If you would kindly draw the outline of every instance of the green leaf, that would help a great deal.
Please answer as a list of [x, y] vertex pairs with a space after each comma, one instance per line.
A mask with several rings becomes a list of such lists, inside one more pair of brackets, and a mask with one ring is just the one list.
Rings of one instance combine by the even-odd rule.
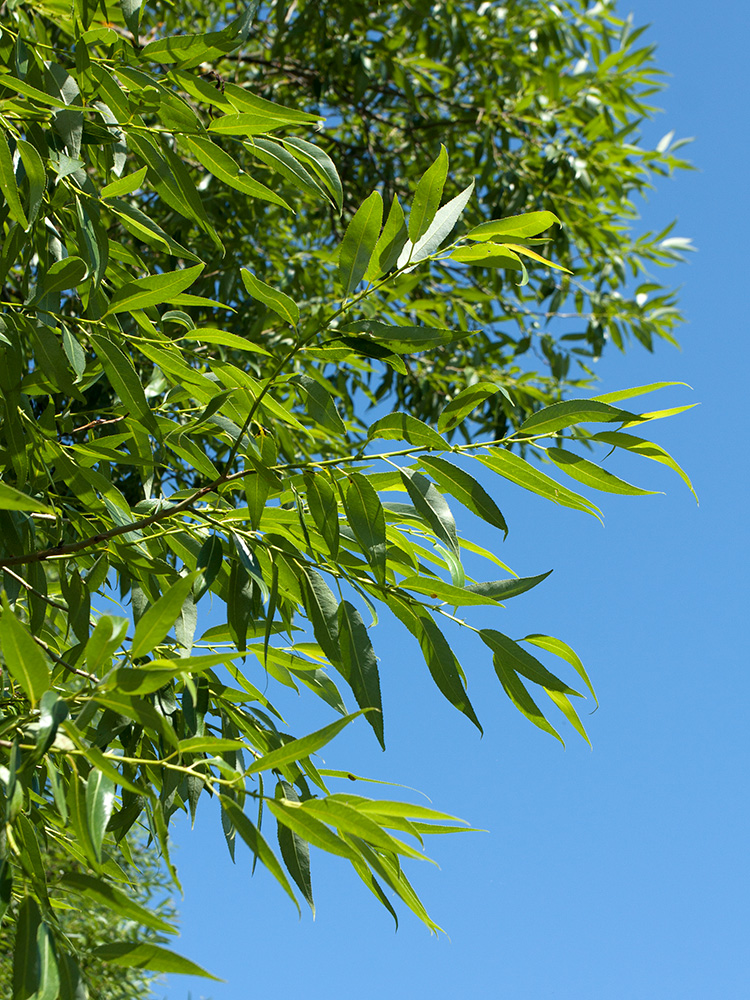
[[128, 283], [117, 289], [110, 302], [106, 315], [132, 311], [171, 301], [193, 284], [205, 266], [201, 263], [190, 267], [147, 276]]
[[[280, 851], [286, 867], [300, 891], [310, 907], [314, 917], [315, 911], [310, 872], [310, 860], [309, 843], [286, 825], [277, 821], [277, 835]], [[276, 797], [295, 802], [299, 802], [299, 797], [292, 785], [282, 780], [277, 784]]]
[[546, 211], [539, 211], [510, 217], [481, 224], [468, 232], [464, 237], [478, 241], [493, 240], [499, 237], [527, 238], [536, 236], [555, 224], [560, 224], [560, 220], [553, 213]]
[[588, 675], [581, 661], [573, 649], [563, 641], [554, 637], [540, 634], [529, 634], [522, 641], [531, 643], [567, 661], [574, 668], [584, 681], [594, 700], [598, 704], [598, 700]]
[[193, 152], [202, 165], [221, 181], [248, 196], [278, 205], [291, 211], [290, 206], [281, 196], [243, 171], [231, 155], [210, 139], [196, 136], [185, 136], [181, 139]]
[[86, 900], [93, 900], [111, 910], [126, 919], [165, 933], [175, 933], [175, 927], [150, 910], [141, 905], [125, 893], [109, 883], [83, 873], [65, 872], [60, 880], [60, 885], [81, 895]]
[[336, 721], [302, 738], [289, 741], [279, 748], [270, 752], [257, 760], [245, 771], [247, 775], [273, 769], [295, 761], [299, 761], [311, 755], [331, 741], [337, 734], [351, 722], [363, 713], [361, 710]]
[[435, 456], [420, 456], [419, 463], [434, 480], [440, 490], [451, 495], [473, 513], [489, 524], [502, 530], [507, 537], [508, 529], [504, 517], [492, 498], [480, 484], [468, 473], [442, 458]]
[[384, 584], [386, 571], [386, 534], [385, 517], [382, 505], [377, 493], [364, 475], [354, 472], [349, 475], [349, 482], [344, 494], [344, 505], [347, 518], [365, 557], [372, 568], [375, 576], [379, 583]]
[[140, 59], [165, 64], [176, 63], [183, 67], [188, 68], [202, 62], [213, 62], [238, 47], [246, 38], [253, 19], [253, 9], [249, 6], [243, 10], [242, 14], [220, 31], [209, 32], [198, 34], [172, 35], [150, 42], [140, 51]]
[[219, 795], [220, 801], [229, 819], [243, 840], [254, 854], [276, 879], [294, 903], [299, 913], [300, 908], [292, 889], [275, 855], [257, 828], [245, 814], [237, 803], [227, 796]]
[[377, 660], [367, 629], [357, 609], [350, 602], [343, 600], [338, 609], [338, 631], [341, 653], [341, 673], [349, 684], [357, 702], [361, 709], [374, 709], [366, 713], [366, 718], [372, 727], [383, 749], [385, 748], [381, 692]]
[[666, 465], [674, 470], [684, 480], [698, 503], [698, 497], [688, 476], [675, 460], [660, 446], [650, 441], [621, 432], [616, 431], [612, 432], [601, 432], [592, 436], [589, 440], [605, 443], [623, 449]]
[[470, 592], [491, 597], [498, 601], [504, 600], [522, 594], [535, 587], [542, 582], [551, 574], [551, 570], [546, 573], [531, 577], [517, 578], [472, 584], [464, 588]]
[[386, 221], [375, 245], [365, 276], [366, 280], [371, 282], [388, 273], [395, 265], [408, 239], [403, 210], [397, 195], [394, 194]]
[[104, 186], [100, 193], [100, 198], [117, 198], [129, 194], [142, 188], [147, 174], [148, 167], [144, 166], [138, 170], [127, 174]]
[[29, 226], [22, 204], [16, 181], [14, 166], [9, 146], [4, 131], [0, 131], [0, 190], [4, 196], [10, 217], [20, 225], [26, 231]]
[[28, 225], [32, 225], [38, 214], [46, 187], [46, 173], [43, 162], [36, 148], [30, 143], [19, 138], [16, 144], [29, 184]]
[[565, 428], [582, 423], [593, 422], [623, 422], [627, 420], [638, 420], [636, 415], [596, 400], [569, 400], [555, 403], [532, 414], [520, 427], [518, 433], [545, 436], [554, 434]]
[[441, 145], [441, 149], [437, 158], [420, 179], [417, 185], [408, 221], [408, 232], [410, 241], [415, 245], [427, 231], [433, 221], [439, 207], [448, 171], [448, 157], [445, 146]]
[[508, 243], [503, 245], [511, 252], [522, 257], [527, 257], [546, 266], [570, 274], [574, 273], [567, 268], [544, 257], [528, 247], [511, 243]]
[[507, 391], [501, 386], [492, 382], [477, 382], [460, 391], [443, 409], [438, 419], [437, 427], [440, 432], [451, 430], [457, 426], [478, 406], [485, 402], [490, 397], [500, 392], [511, 401]]
[[57, 958], [52, 931], [45, 922], [41, 922], [37, 932], [37, 949], [39, 957], [39, 986], [32, 1000], [57, 1000], [59, 995], [60, 979]]
[[75, 256], [69, 256], [52, 264], [39, 282], [33, 302], [37, 302], [48, 296], [52, 296], [63, 290], [74, 288], [82, 282], [87, 273], [87, 267], [82, 258]]
[[340, 333], [353, 334], [359, 337], [366, 337], [384, 345], [397, 354], [410, 354], [420, 352], [447, 345], [455, 341], [467, 338], [473, 334], [469, 332], [429, 327], [399, 326], [390, 325], [374, 320], [362, 320], [345, 324], [339, 328]]
[[584, 511], [601, 519], [601, 511], [589, 500], [567, 489], [507, 449], [489, 448], [487, 456], [478, 456], [478, 460], [493, 471], [522, 487], [551, 501], [570, 508]]
[[92, 953], [98, 960], [127, 968], [149, 969], [154, 972], [200, 976], [217, 981], [222, 981], [188, 959], [158, 945], [146, 942], [113, 942], [96, 947]]
[[33, 706], [50, 686], [50, 673], [45, 656], [25, 626], [15, 616], [4, 593], [2, 597], [3, 614], [0, 618], [0, 643], [6, 668], [28, 697]]
[[399, 260], [399, 267], [409, 261], [414, 264], [434, 254], [452, 232], [474, 190], [475, 183], [473, 179], [471, 184], [445, 205], [438, 209], [430, 225], [424, 234], [413, 247], [406, 248]]
[[334, 833], [322, 822], [301, 808], [299, 803], [283, 799], [267, 800], [268, 809], [278, 821], [288, 827], [300, 837], [314, 846], [329, 853], [344, 857], [351, 860], [356, 858], [356, 854], [348, 844]]
[[442, 633], [430, 616], [428, 611], [417, 604], [408, 603], [392, 593], [386, 596], [386, 602], [393, 613], [418, 640], [430, 673], [438, 688], [450, 703], [469, 718], [481, 733], [483, 731], [461, 680], [460, 667], [458, 661]]
[[105, 832], [113, 811], [115, 790], [114, 784], [110, 777], [93, 767], [86, 782], [86, 811], [89, 834], [97, 860], [101, 863], [102, 848]]
[[490, 243], [456, 248], [450, 255], [450, 259], [460, 263], [466, 263], [470, 265], [492, 267], [500, 267], [515, 270], [525, 271], [524, 266], [517, 254], [503, 245]]
[[139, 35], [139, 25], [140, 11], [143, 4], [143, 0], [119, 0], [119, 4], [127, 27], [136, 40]]
[[304, 157], [308, 162], [312, 162], [318, 175], [323, 181], [331, 194], [333, 202], [340, 214], [343, 206], [343, 191], [342, 184], [334, 163], [325, 151], [305, 140], [295, 137], [284, 137], [283, 141], [286, 147], [291, 147]]
[[640, 386], [598, 395], [593, 399], [607, 403], [613, 403], [650, 393], [666, 387], [681, 386], [690, 388], [689, 384], [682, 382], [657, 382]]
[[86, 664], [88, 671], [95, 674], [103, 664], [107, 664], [114, 653], [121, 645], [127, 633], [128, 622], [126, 618], [102, 615], [98, 621], [92, 633], [86, 646]]
[[387, 833], [371, 816], [361, 812], [353, 805], [332, 797], [308, 799], [301, 803], [300, 811], [307, 812], [323, 822], [336, 826], [340, 833], [351, 835], [364, 841], [381, 851], [421, 859], [425, 859], [423, 854]]
[[142, 615], [136, 627], [130, 655], [135, 659], [145, 655], [164, 639], [174, 624], [193, 585], [198, 572], [193, 572], [176, 580], [158, 600]]
[[551, 447], [547, 449], [547, 454], [554, 464], [572, 478], [590, 487], [606, 492], [629, 495], [653, 495], [656, 491], [645, 490], [628, 483], [578, 455], [566, 450]]
[[139, 377], [130, 358], [106, 335], [90, 334], [89, 339], [96, 352], [98, 357], [113, 388], [131, 415], [138, 418], [143, 425], [154, 434], [158, 434], [158, 426], [154, 415], [149, 406]]
[[316, 526], [322, 535], [327, 545], [332, 558], [336, 558], [338, 553], [340, 533], [339, 524], [339, 515], [336, 495], [332, 486], [325, 475], [319, 473], [315, 475], [305, 474], [305, 487], [307, 504]]
[[36, 732], [36, 752], [41, 757], [47, 751], [54, 741], [60, 724], [68, 717], [68, 704], [53, 690], [48, 690], [42, 696], [39, 709], [40, 713], [38, 728]]
[[459, 551], [456, 529], [455, 520], [446, 501], [437, 489], [426, 477], [412, 469], [401, 469], [400, 473], [402, 481], [415, 507], [440, 540], [458, 557]]
[[357, 211], [347, 227], [339, 252], [339, 266], [338, 273], [345, 297], [349, 296], [365, 275], [379, 236], [382, 220], [383, 206], [381, 194], [375, 190], [363, 203]]
[[467, 587], [458, 587], [439, 579], [421, 576], [410, 576], [400, 581], [398, 587], [425, 595], [434, 600], [439, 600], [454, 607], [463, 606], [489, 605], [498, 606], [498, 601], [490, 594], [484, 594]]
[[196, 736], [180, 741], [179, 750], [181, 754], [190, 753], [201, 753], [206, 752], [218, 757], [225, 751], [245, 748], [245, 744], [242, 740], [230, 739], [208, 736]]
[[299, 321], [299, 310], [297, 304], [286, 294], [260, 280], [247, 269], [243, 268], [240, 273], [246, 288], [250, 294], [276, 313], [287, 322], [296, 327]]
[[407, 413], [397, 411], [386, 415], [371, 425], [368, 430], [368, 441], [376, 438], [404, 440], [416, 446], [422, 446], [442, 450], [448, 450], [450, 445], [435, 431], [422, 421]]
[[[109, 206], [126, 230], [137, 239], [162, 252], [179, 258], [198, 261], [199, 257], [178, 243], [151, 218], [134, 206], [116, 197]], [[184, 295], [176, 295], [170, 300], [176, 303], [183, 299]]]
[[499, 657], [495, 656], [493, 660], [496, 672], [507, 695], [516, 708], [540, 729], [549, 733], [565, 745], [562, 738], [547, 720], [515, 672]]
[[551, 691], [580, 696], [579, 692], [575, 691], [554, 675], [537, 659], [507, 636], [493, 629], [482, 629], [479, 633], [480, 637], [493, 652], [498, 660], [504, 664], [511, 670], [524, 676], [533, 682]]
[[23, 899], [19, 907], [16, 922], [15, 940], [13, 954], [13, 1000], [24, 1000], [33, 996], [40, 985], [41, 961], [38, 943], [38, 934], [41, 924], [41, 915], [36, 900], [27, 895]]
[[253, 139], [252, 146], [246, 146], [249, 152], [268, 166], [283, 176], [292, 184], [308, 194], [318, 195], [328, 198], [328, 192], [308, 170], [286, 149], [273, 140], [257, 137]]
[[303, 398], [308, 402], [307, 411], [314, 423], [330, 430], [337, 434], [345, 434], [346, 428], [336, 406], [333, 394], [317, 381], [306, 374], [298, 374], [289, 379], [289, 384], [296, 386], [302, 391]]
[[41, 502], [14, 488], [0, 481], [0, 510], [8, 510], [31, 511], [49, 514], [52, 510]]

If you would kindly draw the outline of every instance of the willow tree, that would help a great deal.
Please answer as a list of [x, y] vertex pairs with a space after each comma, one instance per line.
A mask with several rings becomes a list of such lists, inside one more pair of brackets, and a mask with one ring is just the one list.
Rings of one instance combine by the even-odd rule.
[[[631, 48], [637, 34], [601, 4], [584, 15], [576, 5], [380, 4], [365, 24], [357, 4], [179, 5], [167, 8], [50, 2], [5, 3], [0, 83], [2, 270], [0, 485], [2, 716], [0, 911], [14, 934], [13, 997], [80, 997], [90, 961], [161, 971], [201, 971], [152, 936], [169, 932], [168, 920], [132, 895], [140, 877], [130, 855], [145, 833], [176, 881], [168, 850], [170, 819], [218, 799], [228, 849], [243, 842], [291, 899], [313, 905], [310, 847], [341, 856], [389, 911], [402, 904], [435, 929], [406, 873], [427, 834], [462, 829], [450, 816], [412, 803], [364, 797], [348, 773], [321, 768], [315, 754], [355, 719], [385, 747], [386, 727], [372, 626], [387, 608], [444, 697], [479, 729], [466, 675], [449, 644], [455, 628], [471, 629], [513, 707], [557, 738], [560, 721], [587, 738], [574, 704], [592, 682], [567, 641], [539, 633], [518, 640], [485, 624], [482, 614], [544, 582], [512, 573], [496, 555], [508, 526], [501, 509], [505, 489], [523, 489], [596, 519], [602, 511], [579, 487], [634, 496], [649, 492], [610, 473], [597, 458], [619, 448], [682, 470], [664, 450], [642, 436], [642, 427], [681, 408], [635, 413], [630, 401], [662, 386], [574, 399], [605, 339], [668, 337], [677, 315], [672, 296], [651, 280], [631, 290], [624, 273], [675, 258], [674, 242], [629, 234], [630, 198], [676, 162], [668, 141], [651, 153], [631, 143], [655, 74], [648, 51]], [[291, 733], [264, 691], [268, 677], [326, 702], [333, 722], [311, 733]], [[65, 912], [84, 901], [107, 907], [134, 928], [127, 940], [66, 934]], [[464, 507], [497, 532], [492, 552], [469, 540], [459, 528]], [[581, 333], [545, 324], [565, 308], [575, 312]], [[467, 552], [483, 560], [483, 580], [470, 579], [461, 560]], [[210, 599], [223, 620], [206, 629], [202, 616]], [[537, 347], [546, 367], [536, 372], [526, 363]], [[368, 400], [381, 403], [379, 419], [368, 419]]]

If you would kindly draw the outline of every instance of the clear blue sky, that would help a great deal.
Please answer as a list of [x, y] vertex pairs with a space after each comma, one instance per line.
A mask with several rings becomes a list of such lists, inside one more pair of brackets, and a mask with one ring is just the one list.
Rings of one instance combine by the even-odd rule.
[[631, 0], [619, 9], [653, 25], [646, 39], [658, 43], [658, 62], [673, 78], [658, 103], [666, 110], [647, 134], [653, 143], [668, 129], [697, 138], [688, 153], [701, 170], [661, 184], [642, 214], [653, 229], [679, 216], [678, 234], [692, 237], [701, 252], [673, 273], [689, 323], [679, 331], [684, 350], [608, 352], [600, 364], [602, 391], [661, 380], [684, 380], [695, 390], [665, 390], [657, 405], [699, 401], [702, 405], [681, 418], [654, 425], [654, 436], [689, 470], [700, 497], [700, 509], [676, 477], [650, 463], [625, 469], [637, 483], [668, 491], [665, 496], [603, 499], [606, 528], [582, 514], [551, 506], [509, 487], [499, 502], [512, 529], [501, 556], [523, 575], [557, 569], [543, 586], [509, 604], [500, 627], [514, 636], [542, 630], [571, 641], [593, 675], [602, 707], [587, 720], [594, 752], [571, 736], [566, 751], [519, 716], [506, 701], [488, 664], [469, 660], [471, 696], [485, 725], [484, 739], [440, 698], [401, 632], [379, 634], [389, 748], [383, 757], [366, 725], [350, 727], [324, 754], [329, 766], [343, 765], [419, 788], [441, 807], [490, 832], [432, 840], [431, 855], [441, 864], [410, 871], [432, 915], [450, 935], [436, 939], [405, 913], [399, 931], [343, 864], [316, 855], [313, 863], [318, 917], [301, 919], [262, 871], [250, 878], [249, 858], [238, 846], [238, 865], [230, 863], [217, 820], [207, 809], [192, 834], [184, 823], [176, 828], [177, 858], [185, 890], [177, 949], [225, 978], [225, 984], [175, 977], [154, 996], [178, 1000], [303, 996], [309, 1000], [495, 997], [511, 1000], [745, 1000], [750, 994], [748, 839], [748, 528], [748, 329], [746, 235], [748, 231], [747, 48], [750, 8], [746, 0], [707, 4], [692, 0]]

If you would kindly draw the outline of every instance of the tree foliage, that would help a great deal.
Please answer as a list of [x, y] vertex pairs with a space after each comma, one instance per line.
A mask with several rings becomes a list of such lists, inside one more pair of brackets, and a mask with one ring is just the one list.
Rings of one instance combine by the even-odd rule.
[[[492, 609], [542, 583], [546, 575], [518, 577], [494, 553], [509, 529], [497, 499], [510, 484], [596, 518], [602, 512], [579, 488], [636, 496], [651, 492], [611, 474], [600, 461], [616, 449], [680, 468], [641, 428], [682, 408], [637, 413], [630, 402], [661, 384], [590, 398], [563, 398], [587, 381], [605, 340], [669, 338], [678, 314], [671, 293], [643, 274], [647, 265], [671, 262], [679, 248], [662, 234], [633, 236], [633, 200], [656, 174], [680, 165], [670, 139], [651, 152], [635, 143], [656, 77], [649, 50], [633, 48], [639, 33], [601, 4], [585, 13], [577, 4], [378, 4], [366, 21], [361, 4], [149, 5], [51, 2], [5, 2], [0, 83], [0, 171], [2, 244], [0, 559], [3, 581], [0, 645], [3, 661], [0, 910], [15, 928], [13, 997], [77, 998], [84, 958], [164, 972], [201, 970], [136, 928], [167, 933], [169, 923], [130, 895], [132, 848], [144, 826], [176, 882], [167, 836], [171, 817], [217, 800], [229, 851], [242, 841], [294, 902], [313, 904], [310, 846], [343, 857], [393, 917], [398, 901], [436, 930], [407, 876], [405, 860], [421, 858], [424, 836], [464, 829], [454, 818], [423, 806], [354, 794], [349, 773], [320, 769], [314, 755], [361, 714], [383, 748], [388, 733], [370, 621], [389, 613], [413, 640], [438, 691], [479, 729], [466, 675], [450, 645], [451, 629], [470, 629], [513, 706], [557, 739], [560, 716], [587, 740], [575, 703], [592, 681], [564, 640], [536, 633], [521, 639], [464, 619], [474, 605]], [[292, 734], [264, 691], [267, 676], [290, 689], [304, 688], [329, 706], [334, 721], [311, 733]], [[133, 924], [127, 941], [104, 936], [86, 953], [66, 930], [64, 914], [83, 895]], [[497, 531], [492, 552], [465, 538], [453, 514], [458, 505]], [[467, 576], [465, 554], [482, 559], [483, 579]], [[549, 323], [569, 308], [582, 331]], [[198, 627], [210, 600], [221, 623]], [[66, 860], [52, 870], [41, 861], [47, 851]], [[534, 350], [545, 362], [540, 373], [526, 363]]]

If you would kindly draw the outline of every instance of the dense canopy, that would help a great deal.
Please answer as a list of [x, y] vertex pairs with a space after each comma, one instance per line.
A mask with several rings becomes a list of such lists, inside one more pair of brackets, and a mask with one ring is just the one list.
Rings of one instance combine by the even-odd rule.
[[[604, 344], [669, 337], [678, 316], [673, 296], [645, 268], [675, 260], [685, 241], [637, 232], [634, 201], [656, 175], [681, 165], [669, 136], [654, 151], [639, 148], [637, 131], [659, 79], [649, 49], [637, 49], [638, 30], [614, 17], [610, 4], [486, 3], [311, 3], [142, 5], [6, 1], [0, 44], [1, 319], [0, 525], [2, 694], [0, 722], [0, 912], [15, 931], [13, 998], [82, 997], [90, 961], [157, 971], [196, 971], [194, 964], [163, 946], [171, 924], [131, 892], [144, 881], [130, 855], [145, 835], [177, 881], [169, 855], [169, 819], [217, 799], [229, 851], [241, 841], [294, 901], [312, 904], [311, 847], [341, 856], [395, 918], [399, 901], [436, 930], [407, 876], [407, 859], [421, 858], [424, 835], [464, 829], [452, 816], [418, 805], [363, 795], [355, 774], [321, 769], [315, 754], [360, 715], [384, 748], [388, 730], [371, 627], [382, 616], [417, 641], [410, 647], [446, 699], [480, 730], [466, 673], [449, 645], [452, 629], [468, 628], [513, 706], [558, 740], [561, 722], [586, 737], [575, 703], [593, 684], [568, 642], [542, 633], [515, 639], [497, 629], [503, 603], [543, 583], [546, 575], [518, 577], [498, 556], [505, 533], [502, 492], [517, 487], [598, 519], [602, 511], [580, 488], [635, 496], [648, 493], [601, 466], [609, 452], [621, 450], [683, 470], [641, 428], [682, 408], [636, 412], [631, 402], [662, 384], [580, 399]], [[322, 698], [333, 720], [311, 733], [289, 733], [266, 681]], [[110, 909], [121, 921], [82, 938], [66, 933], [65, 912], [84, 899]], [[491, 552], [464, 536], [462, 508], [496, 531]], [[465, 555], [481, 558], [482, 579], [467, 576]], [[221, 623], [204, 626], [209, 603]]]

